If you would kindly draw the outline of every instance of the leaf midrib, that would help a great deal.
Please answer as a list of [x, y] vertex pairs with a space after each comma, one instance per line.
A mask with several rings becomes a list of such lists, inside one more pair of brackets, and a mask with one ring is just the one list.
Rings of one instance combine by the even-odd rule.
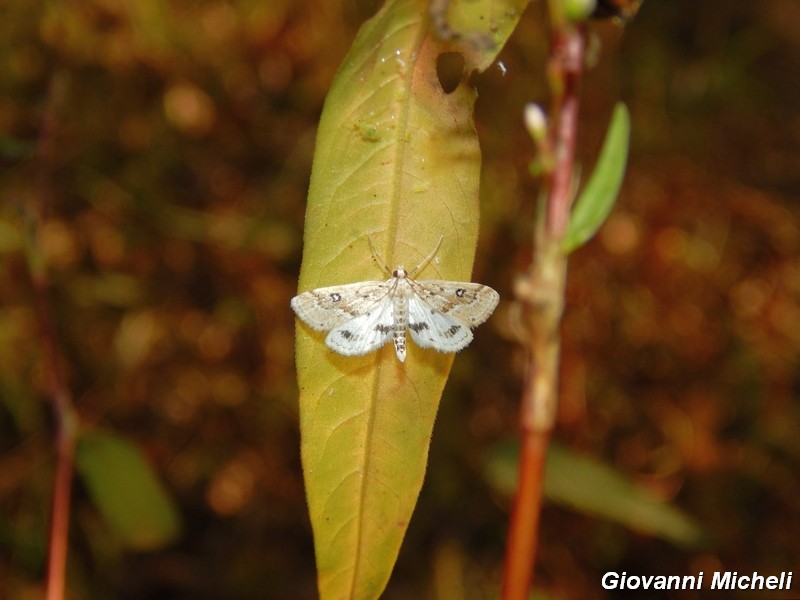
[[[413, 45], [413, 52], [408, 60], [406, 72], [399, 89], [403, 100], [396, 100], [399, 110], [396, 133], [396, 158], [394, 162], [391, 188], [389, 225], [387, 229], [387, 236], [390, 250], [385, 256], [395, 257], [396, 235], [398, 223], [403, 159], [407, 150], [406, 135], [409, 130], [409, 117], [413, 100], [410, 91], [419, 55], [418, 51], [427, 32], [425, 25], [419, 26], [424, 16], [417, 22], [419, 29]], [[375, 354], [371, 399], [366, 434], [364, 457], [362, 463], [362, 477], [358, 497], [357, 542], [355, 551], [356, 557], [350, 591], [350, 598], [355, 598], [356, 584], [359, 580], [359, 574], [363, 554], [365, 527], [365, 509], [367, 489], [370, 482], [368, 475], [370, 466], [372, 441], [381, 384], [381, 370], [377, 367], [381, 355], [380, 351]]]

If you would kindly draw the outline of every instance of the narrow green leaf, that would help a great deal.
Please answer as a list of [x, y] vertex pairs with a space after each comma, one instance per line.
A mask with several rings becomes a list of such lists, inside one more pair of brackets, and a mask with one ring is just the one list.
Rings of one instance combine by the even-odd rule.
[[589, 240], [603, 224], [617, 199], [624, 175], [627, 158], [630, 130], [630, 118], [627, 109], [623, 103], [618, 103], [615, 108], [608, 131], [595, 168], [585, 187], [576, 201], [567, 233], [562, 242], [562, 249], [566, 255], [579, 247]]
[[[472, 115], [476, 93], [463, 82], [446, 94], [437, 75], [438, 58], [445, 52], [463, 53], [468, 71], [496, 55], [502, 43], [482, 50], [459, 39], [443, 39], [431, 29], [428, 0], [390, 0], [360, 31], [331, 86], [319, 125], [306, 216], [303, 263], [299, 283], [299, 292], [324, 286], [388, 278], [370, 254], [368, 235], [385, 263], [413, 268], [444, 238], [438, 254], [419, 277], [469, 281], [477, 242], [480, 153]], [[317, 557], [318, 585], [321, 599], [377, 599], [388, 581], [423, 481], [434, 420], [453, 356], [409, 345], [406, 363], [399, 363], [390, 346], [363, 357], [341, 357], [325, 347], [324, 336], [298, 322], [296, 347], [304, 476]], [[480, 1], [473, 4], [503, 15], [502, 2]], [[495, 21], [485, 17], [484, 26], [488, 31]], [[507, 36], [513, 28], [506, 24], [503, 30]]]
[[[696, 522], [670, 503], [655, 498], [645, 490], [609, 467], [589, 457], [580, 455], [554, 443], [548, 452], [544, 492], [547, 499], [582, 513], [599, 516], [621, 524], [632, 529], [659, 537], [682, 547], [696, 547], [704, 541], [704, 533]], [[516, 486], [518, 458], [518, 443], [505, 443], [497, 446], [487, 460], [487, 474], [491, 483], [504, 493], [512, 495]]]
[[161, 547], [175, 539], [180, 531], [180, 518], [172, 500], [136, 447], [123, 439], [107, 432], [92, 431], [83, 433], [79, 440], [76, 455], [77, 469], [95, 505], [111, 529], [127, 547], [139, 550], [149, 550]]

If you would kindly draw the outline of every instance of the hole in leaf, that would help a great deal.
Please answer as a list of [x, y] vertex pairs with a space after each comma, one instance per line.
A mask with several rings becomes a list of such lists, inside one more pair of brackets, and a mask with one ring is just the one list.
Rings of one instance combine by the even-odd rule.
[[437, 59], [437, 74], [441, 87], [446, 94], [450, 94], [457, 88], [463, 77], [465, 62], [464, 58], [461, 53], [453, 52], [446, 52], [439, 55]]

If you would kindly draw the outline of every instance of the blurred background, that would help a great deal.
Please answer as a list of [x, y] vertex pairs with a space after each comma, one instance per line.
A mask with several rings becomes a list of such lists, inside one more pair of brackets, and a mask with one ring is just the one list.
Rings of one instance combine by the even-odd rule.
[[[125, 600], [315, 598], [315, 569], [301, 476], [290, 298], [295, 292], [315, 128], [329, 83], [360, 24], [377, 8], [374, 0], [332, 2], [223, 0], [37, 2], [10, 0], [0, 6], [0, 480], [0, 599], [40, 598], [54, 462], [51, 419], [25, 249], [25, 207], [45, 197], [49, 207], [40, 232], [58, 335], [82, 427], [118, 450], [115, 464], [152, 470], [152, 500], [167, 517], [143, 522], [155, 531], [132, 535], [122, 500], [109, 501], [88, 460], [75, 480], [69, 562], [71, 597]], [[610, 21], [594, 23], [592, 65], [584, 83], [580, 152], [584, 173], [589, 173], [616, 100], [628, 102], [634, 123], [630, 162], [620, 202], [599, 236], [572, 256], [563, 331], [562, 403], [556, 442], [591, 462], [562, 464], [560, 473], [577, 481], [578, 497], [545, 505], [536, 598], [622, 598], [599, 585], [604, 571], [688, 575], [719, 570], [776, 574], [800, 564], [800, 362], [800, 230], [797, 223], [800, 180], [800, 4], [794, 0], [648, 0], [625, 30]], [[513, 472], [513, 441], [524, 356], [507, 331], [511, 281], [529, 263], [536, 182], [527, 173], [533, 151], [520, 117], [526, 101], [547, 102], [545, 12], [534, 2], [495, 66], [473, 79], [478, 90], [477, 121], [483, 152], [482, 232], [474, 279], [499, 289], [504, 301], [469, 349], [458, 356], [441, 404], [425, 485], [385, 598], [478, 599], [497, 598], [509, 504], [503, 473]], [[665, 524], [574, 507], [588, 496], [619, 507], [636, 495], [613, 476], [675, 509], [703, 535], [680, 537]], [[703, 598], [703, 592], [625, 593], [626, 598]], [[43, 134], [52, 152], [37, 156], [37, 141]]]

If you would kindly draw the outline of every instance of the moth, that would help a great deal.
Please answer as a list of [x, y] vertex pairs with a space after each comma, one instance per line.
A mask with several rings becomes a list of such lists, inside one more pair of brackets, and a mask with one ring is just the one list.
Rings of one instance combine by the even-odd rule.
[[431, 254], [409, 273], [401, 265], [392, 271], [378, 256], [370, 238], [368, 238], [375, 261], [392, 276], [384, 281], [368, 281], [313, 289], [295, 296], [291, 301], [291, 307], [300, 319], [315, 331], [329, 331], [324, 343], [331, 349], [344, 356], [360, 356], [376, 350], [392, 339], [397, 359], [404, 363], [406, 356], [406, 331], [420, 348], [431, 348], [443, 353], [456, 352], [466, 347], [473, 339], [472, 329], [486, 321], [498, 304], [499, 294], [492, 288], [478, 283], [437, 280], [416, 280], [412, 278], [430, 263], [441, 245], [442, 237]]

